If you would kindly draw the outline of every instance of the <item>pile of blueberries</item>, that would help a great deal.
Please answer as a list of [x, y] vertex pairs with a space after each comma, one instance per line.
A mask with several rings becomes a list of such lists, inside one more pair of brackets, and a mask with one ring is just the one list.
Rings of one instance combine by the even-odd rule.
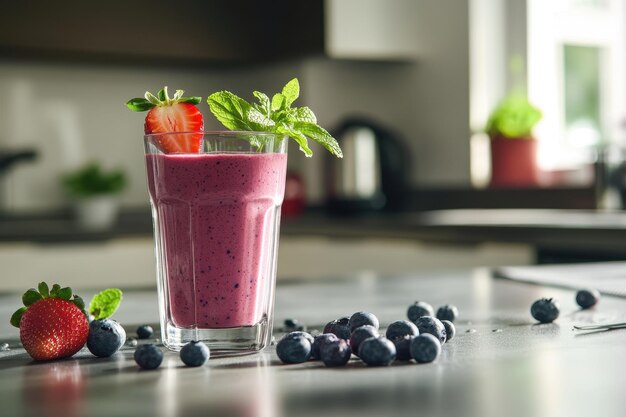
[[[91, 320], [87, 346], [91, 353], [98, 357], [110, 357], [122, 347], [127, 341], [125, 329], [116, 321], [111, 319], [104, 319], [100, 320]], [[193, 341], [185, 345], [180, 352], [180, 357], [183, 363], [188, 366], [193, 367], [201, 366], [207, 362], [210, 356], [210, 351], [205, 343]], [[155, 369], [159, 367], [163, 360], [163, 353], [157, 345], [153, 344], [142, 344], [137, 347], [134, 353], [134, 358], [137, 364], [143, 369]], [[136, 332], [138, 339], [151, 339], [154, 335], [154, 331], [152, 327], [148, 325], [143, 325], [138, 327]], [[137, 346], [137, 341], [133, 338], [129, 338], [128, 345]]]
[[276, 350], [279, 359], [286, 364], [301, 363], [311, 360], [319, 360], [329, 367], [345, 366], [354, 354], [368, 366], [389, 366], [395, 361], [409, 361], [413, 359], [418, 363], [427, 363], [435, 361], [441, 353], [442, 345], [453, 338], [455, 334], [454, 322], [458, 316], [458, 309], [452, 305], [446, 305], [439, 308], [435, 317], [433, 307], [425, 302], [416, 302], [407, 309], [408, 320], [398, 320], [389, 324], [383, 337], [379, 332], [379, 319], [370, 312], [357, 312], [350, 316], [331, 321], [324, 328], [323, 333], [315, 337], [305, 331], [294, 331], [286, 335], [277, 343]]

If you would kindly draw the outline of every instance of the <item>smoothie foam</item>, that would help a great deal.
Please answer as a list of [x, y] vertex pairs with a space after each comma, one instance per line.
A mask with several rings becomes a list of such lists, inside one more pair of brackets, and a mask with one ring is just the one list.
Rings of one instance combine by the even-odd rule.
[[287, 155], [276, 153], [242, 154], [240, 153], [172, 155], [156, 154], [146, 155], [149, 192], [159, 226], [157, 242], [160, 246], [163, 278], [168, 288], [168, 318], [175, 327], [222, 328], [254, 325], [261, 320], [271, 280], [273, 242], [280, 218], [280, 207], [284, 193]]

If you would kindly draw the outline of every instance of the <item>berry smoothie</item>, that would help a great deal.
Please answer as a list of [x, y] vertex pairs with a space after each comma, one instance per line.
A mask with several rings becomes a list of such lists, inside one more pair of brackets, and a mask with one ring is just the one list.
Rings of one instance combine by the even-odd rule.
[[275, 153], [243, 154], [233, 153], [211, 154], [146, 154], [148, 182], [157, 228], [156, 233], [162, 265], [163, 282], [168, 286], [166, 303], [168, 319], [174, 326], [182, 328], [227, 328], [254, 325], [261, 321], [272, 281], [272, 254], [275, 248], [280, 218], [280, 208], [284, 193], [287, 155]]

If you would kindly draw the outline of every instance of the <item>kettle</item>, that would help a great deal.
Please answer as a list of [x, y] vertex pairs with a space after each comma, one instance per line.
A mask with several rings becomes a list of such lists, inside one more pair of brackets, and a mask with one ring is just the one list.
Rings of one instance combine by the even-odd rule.
[[394, 211], [402, 209], [406, 200], [407, 173], [409, 165], [409, 154], [401, 140], [388, 129], [366, 119], [350, 118], [341, 123], [338, 128], [332, 131], [343, 151], [344, 158], [340, 159], [327, 157], [325, 167], [326, 201], [327, 207], [331, 213], [342, 214], [362, 213], [385, 210]]

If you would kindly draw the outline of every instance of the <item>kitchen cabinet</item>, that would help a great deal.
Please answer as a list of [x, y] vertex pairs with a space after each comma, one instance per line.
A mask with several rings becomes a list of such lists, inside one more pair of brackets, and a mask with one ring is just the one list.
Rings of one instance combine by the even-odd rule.
[[[279, 248], [278, 280], [374, 273], [388, 274], [409, 273], [415, 271], [435, 271], [443, 269], [480, 266], [525, 265], [531, 264], [533, 259], [532, 249], [524, 245], [491, 244], [461, 245], [435, 244], [403, 239], [377, 238], [341, 239], [326, 237], [282, 235]], [[0, 245], [0, 263], [4, 272], [0, 277], [0, 291], [21, 291], [43, 280], [58, 282], [74, 288], [97, 288], [103, 285], [127, 288], [145, 288], [156, 284], [153, 238], [147, 237], [123, 237], [97, 242], [68, 242], [60, 244], [39, 244], [27, 242], [5, 242]]]
[[415, 59], [418, 36], [416, 20], [419, 4], [412, 0], [313, 0], [301, 1], [279, 0], [245, 0], [223, 1], [191, 0], [181, 3], [158, 0], [91, 2], [72, 0], [57, 2], [34, 0], [27, 2], [1, 2], [0, 10], [3, 20], [0, 30], [0, 53], [5, 57], [11, 57], [112, 63], [201, 64], [238, 64], [324, 54], [332, 58], [395, 61], [406, 61]]
[[0, 54], [7, 56], [114, 62], [165, 63], [233, 63], [285, 58], [323, 51], [323, 0], [292, 1], [288, 0], [257, 1], [253, 0], [218, 1], [190, 0], [181, 3], [162, 0], [150, 0], [95, 2], [72, 0], [57, 2], [35, 0], [26, 2], [2, 2], [0, 9], [2, 20], [0, 27]]
[[419, 2], [412, 0], [326, 0], [324, 5], [325, 9], [325, 53], [332, 58], [357, 59], [391, 61], [410, 61], [416, 59], [418, 48], [418, 41], [417, 22]]

